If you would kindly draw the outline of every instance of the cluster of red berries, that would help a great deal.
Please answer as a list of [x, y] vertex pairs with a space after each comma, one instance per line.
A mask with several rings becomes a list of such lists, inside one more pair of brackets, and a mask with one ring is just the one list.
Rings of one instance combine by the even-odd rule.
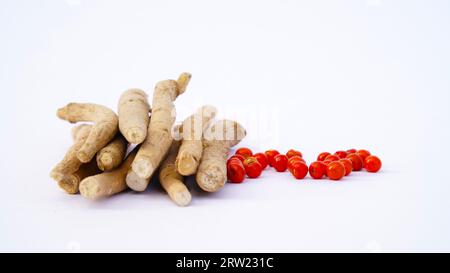
[[378, 157], [371, 155], [369, 151], [352, 149], [345, 151], [338, 151], [333, 154], [326, 152], [321, 153], [315, 161], [308, 166], [305, 161], [301, 152], [296, 150], [291, 149], [285, 154], [281, 154], [275, 150], [269, 150], [264, 153], [253, 153], [249, 148], [239, 148], [232, 157], [227, 160], [227, 174], [229, 182], [238, 183], [242, 183], [247, 175], [250, 178], [257, 178], [267, 166], [271, 166], [278, 172], [285, 172], [287, 169], [297, 179], [304, 179], [309, 172], [311, 177], [315, 179], [320, 179], [326, 176], [332, 180], [339, 180], [353, 171], [360, 171], [363, 167], [369, 172], [377, 172], [381, 167], [381, 161]]
[[376, 156], [372, 155], [369, 151], [363, 149], [359, 150], [354, 149], [350, 149], [346, 151], [338, 151], [333, 154], [326, 152], [320, 153], [317, 158], [317, 161], [310, 164], [309, 170], [310, 176], [315, 179], [320, 179], [325, 176], [332, 180], [339, 180], [348, 175], [353, 171], [359, 171], [364, 168], [369, 172], [378, 172], [381, 168], [382, 164], [380, 159]]

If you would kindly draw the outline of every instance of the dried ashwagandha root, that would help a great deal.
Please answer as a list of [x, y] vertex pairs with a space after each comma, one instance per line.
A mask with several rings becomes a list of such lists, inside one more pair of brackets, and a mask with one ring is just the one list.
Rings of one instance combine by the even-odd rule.
[[79, 187], [80, 183], [84, 178], [89, 177], [93, 175], [95, 175], [101, 172], [97, 165], [96, 160], [92, 159], [91, 162], [82, 164], [77, 171], [71, 174], [64, 175], [58, 182], [58, 185], [69, 194], [75, 194], [79, 192]]
[[194, 114], [185, 119], [182, 124], [182, 138], [183, 138], [176, 160], [176, 168], [179, 173], [185, 176], [193, 175], [197, 170], [203, 151], [203, 141], [202, 143], [203, 132], [210, 124], [216, 115], [218, 110], [214, 107], [209, 105], [205, 105], [197, 110]]
[[202, 157], [196, 176], [196, 180], [199, 187], [208, 192], [214, 192], [220, 190], [225, 185], [227, 178], [227, 170], [226, 166], [227, 156], [230, 148], [236, 145], [245, 137], [246, 133], [245, 129], [237, 122], [229, 120], [219, 120], [212, 126], [205, 131], [204, 136], [204, 149]]
[[173, 103], [178, 96], [184, 92], [190, 79], [191, 75], [187, 73], [183, 73], [179, 77], [177, 81], [173, 80], [167, 80], [157, 83], [153, 96], [152, 107], [152, 116], [149, 123], [147, 137], [138, 152], [132, 164], [132, 170], [127, 177], [127, 183], [130, 188], [136, 191], [142, 191], [146, 189], [153, 173], [158, 167], [168, 151], [172, 142], [171, 130], [175, 119], [175, 108]]
[[69, 103], [68, 105], [57, 110], [57, 116], [62, 119], [73, 123], [81, 121], [94, 122], [94, 124], [86, 140], [77, 152], [77, 156], [80, 161], [86, 163], [92, 160], [92, 159], [98, 151], [107, 145], [115, 136], [118, 130], [118, 119], [116, 114], [108, 108], [97, 104], [85, 103]]
[[149, 181], [149, 179], [140, 177], [140, 176], [135, 173], [132, 168], [130, 168], [127, 174], [126, 179], [126, 185], [134, 191], [140, 192], [145, 191], [146, 187], [147, 188]]
[[75, 141], [77, 138], [79, 133], [87, 129], [85, 128], [89, 128], [89, 133], [93, 125], [85, 124], [79, 124], [81, 125], [77, 125], [73, 127], [72, 126], [71, 133], [72, 139]]
[[121, 96], [119, 100], [118, 106], [119, 128], [122, 135], [126, 138], [128, 142], [135, 144], [139, 144], [143, 142], [147, 136], [147, 132], [149, 123], [149, 117], [150, 107], [147, 98], [147, 94], [143, 91], [139, 89], [127, 89]]
[[96, 159], [98, 167], [103, 171], [108, 171], [114, 169], [119, 166], [122, 162], [125, 156], [127, 148], [127, 142], [123, 136], [119, 132], [114, 139], [106, 146], [100, 150], [97, 154]]
[[126, 180], [127, 172], [129, 171], [131, 164], [134, 159], [136, 155], [137, 149], [135, 148], [127, 157], [120, 166], [116, 169], [112, 171], [106, 172], [85, 178], [80, 185], [80, 194], [84, 197], [90, 199], [97, 199], [107, 197], [123, 191], [127, 189]]
[[175, 161], [180, 145], [180, 141], [173, 141], [172, 145], [169, 152], [164, 160], [161, 164], [159, 174], [159, 179], [160, 183], [171, 199], [174, 203], [180, 206], [187, 206], [191, 201], [191, 195], [188, 189], [184, 183], [184, 178], [177, 170], [175, 165]]
[[93, 126], [84, 124], [83, 125], [75, 126], [72, 130], [72, 138], [74, 139], [74, 143], [69, 149], [66, 153], [64, 157], [52, 170], [50, 176], [57, 181], [61, 181], [64, 176], [70, 175], [77, 171], [83, 163], [76, 156], [78, 151], [84, 144]]

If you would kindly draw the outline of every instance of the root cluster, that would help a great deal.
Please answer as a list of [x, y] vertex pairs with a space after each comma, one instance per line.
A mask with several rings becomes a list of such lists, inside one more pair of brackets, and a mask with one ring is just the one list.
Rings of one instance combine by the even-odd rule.
[[[193, 176], [201, 189], [208, 192], [214, 192], [223, 188], [227, 180], [226, 162], [229, 149], [240, 142], [247, 135], [245, 130], [238, 122], [230, 120], [214, 120], [217, 114], [217, 109], [209, 105], [202, 106], [179, 124], [175, 124], [175, 99], [185, 92], [191, 77], [190, 73], [182, 73], [177, 80], [166, 80], [157, 82], [150, 105], [146, 92], [139, 89], [128, 89], [119, 98], [117, 113], [107, 107], [91, 103], [70, 103], [56, 112], [58, 117], [71, 123], [87, 122], [76, 126], [72, 129], [73, 144], [62, 159], [51, 171], [50, 175], [64, 191], [70, 194], [80, 193], [84, 197], [90, 199], [105, 198], [130, 189], [134, 191], [145, 191], [153, 176], [157, 173], [158, 181], [174, 203], [180, 206], [188, 206], [192, 199], [191, 193], [184, 181], [186, 176]], [[130, 145], [136, 146], [126, 156], [126, 151]], [[173, 137], [175, 130], [179, 132], [180, 138]]]

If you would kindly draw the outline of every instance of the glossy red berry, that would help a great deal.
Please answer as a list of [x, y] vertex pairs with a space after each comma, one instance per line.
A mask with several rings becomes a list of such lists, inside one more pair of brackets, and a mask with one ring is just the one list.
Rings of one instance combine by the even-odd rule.
[[309, 171], [310, 175], [313, 179], [320, 179], [325, 175], [326, 171], [326, 165], [321, 161], [316, 161], [312, 163], [311, 163], [309, 167]]
[[377, 172], [381, 169], [382, 165], [382, 163], [380, 159], [376, 156], [372, 155], [368, 156], [367, 156], [365, 160], [365, 169], [369, 172]]
[[267, 157], [269, 165], [273, 167], [273, 163], [274, 157], [279, 154], [281, 154], [276, 150], [269, 150], [265, 152], [265, 154]]
[[291, 169], [292, 165], [296, 162], [302, 162], [306, 164], [306, 162], [302, 157], [298, 156], [293, 156], [290, 158], [288, 158], [288, 170], [291, 171]]
[[345, 169], [345, 176], [349, 175], [352, 172], [353, 168], [353, 164], [351, 160], [347, 158], [343, 158], [338, 161], [340, 162], [344, 165]]
[[330, 153], [328, 152], [323, 152], [319, 154], [317, 158], [317, 161], [324, 161], [329, 154], [330, 156]]
[[242, 162], [244, 162], [245, 159], [242, 155], [236, 154], [232, 156], [231, 156], [229, 160], [234, 158], [237, 159], [238, 159]]
[[248, 148], [244, 147], [237, 149], [235, 153], [236, 155], [240, 155], [244, 157], [245, 158], [249, 157], [253, 155], [252, 151]]
[[363, 161], [363, 163], [366, 158], [367, 157], [371, 155], [372, 154], [368, 151], [363, 149], [359, 150], [356, 153], [360, 156]]
[[343, 164], [341, 162], [337, 161], [332, 161], [327, 167], [327, 176], [332, 180], [338, 180], [342, 179], [345, 175], [345, 168]]
[[328, 155], [325, 159], [326, 160], [334, 161], [338, 161], [340, 158], [336, 155], [330, 155], [332, 154]]
[[230, 161], [230, 162], [231, 163], [227, 164], [227, 176], [229, 181], [233, 183], [241, 183], [244, 181], [246, 172], [245, 173], [245, 169], [242, 163], [238, 160]]
[[288, 159], [286, 155], [281, 154], [277, 154], [273, 159], [273, 166], [276, 170], [278, 172], [282, 172], [286, 171], [288, 163]]
[[243, 164], [247, 175], [250, 178], [255, 178], [259, 177], [263, 170], [261, 165], [256, 158], [252, 157], [247, 157]]
[[336, 155], [341, 159], [346, 157], [348, 154], [346, 151], [336, 151], [335, 154]]
[[358, 154], [354, 153], [352, 154], [348, 154], [346, 158], [350, 159], [352, 162], [352, 170], [355, 171], [359, 171], [361, 170], [363, 166], [363, 162], [361, 158]]
[[266, 168], [268, 164], [268, 160], [266, 155], [263, 153], [257, 153], [252, 156], [255, 157], [261, 165], [262, 169], [265, 169]]
[[286, 154], [287, 157], [290, 158], [294, 156], [298, 156], [302, 157], [302, 153], [299, 151], [292, 149], [290, 149]]
[[304, 162], [300, 161], [295, 161], [297, 162], [294, 162], [290, 170], [291, 174], [297, 179], [302, 179], [307, 175], [308, 171], [308, 167]]

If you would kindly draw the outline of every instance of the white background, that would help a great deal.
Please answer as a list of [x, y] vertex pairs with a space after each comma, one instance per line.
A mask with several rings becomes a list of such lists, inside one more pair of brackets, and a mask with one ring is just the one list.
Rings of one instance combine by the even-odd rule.
[[[363, 0], [359, 1], [98, 1], [73, 0], [61, 1], [11, 1], [0, 2], [0, 109], [1, 133], [0, 250], [5, 251], [450, 251], [450, 177], [449, 173], [450, 101], [450, 1]], [[236, 118], [247, 128], [248, 136], [240, 146], [247, 146], [259, 151], [274, 148], [284, 152], [291, 147], [301, 150], [310, 163], [319, 152], [351, 148], [367, 148], [383, 160], [383, 170], [378, 174], [355, 173], [339, 182], [296, 181], [287, 173], [264, 172], [262, 178], [237, 185], [228, 184], [220, 193], [205, 194], [194, 188], [192, 205], [186, 208], [177, 208], [154, 182], [146, 193], [137, 194], [129, 192], [98, 202], [64, 194], [49, 177], [49, 171], [61, 158], [71, 143], [69, 124], [56, 118], [55, 110], [69, 102], [95, 102], [115, 109], [120, 93], [129, 87], [140, 87], [151, 94], [156, 81], [176, 77], [183, 71], [191, 72], [193, 77], [187, 91], [176, 102], [179, 121], [205, 103], [216, 105], [221, 117]]]

